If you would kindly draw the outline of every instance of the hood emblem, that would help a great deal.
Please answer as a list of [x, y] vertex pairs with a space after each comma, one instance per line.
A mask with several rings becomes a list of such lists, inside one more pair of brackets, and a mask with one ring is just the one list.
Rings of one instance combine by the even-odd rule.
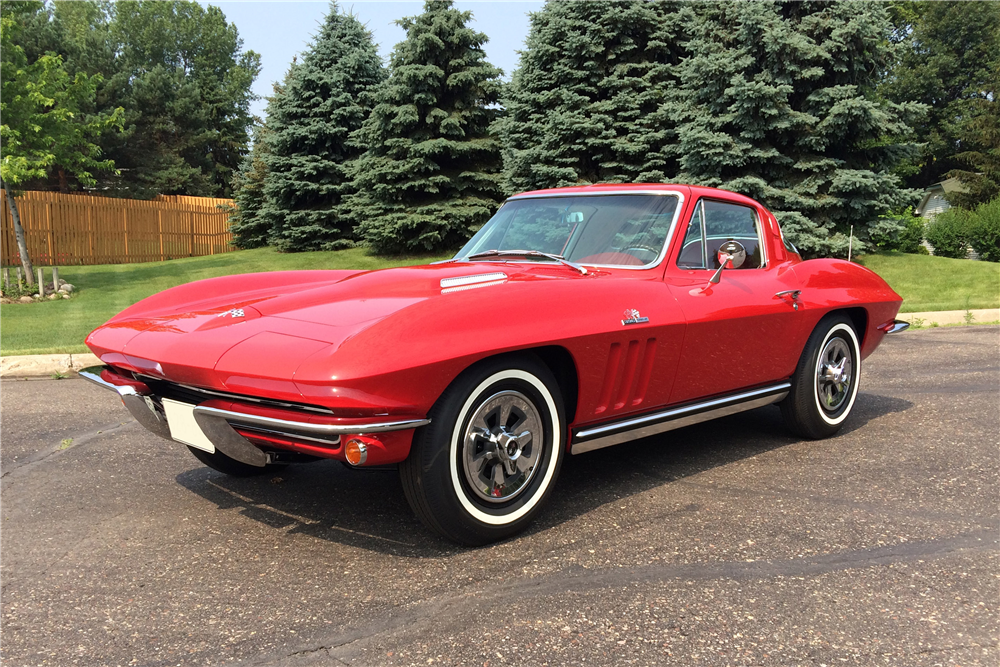
[[624, 319], [622, 319], [622, 325], [625, 326], [644, 323], [648, 322], [650, 318], [641, 316], [638, 310], [634, 309], [626, 309], [624, 312]]
[[222, 313], [218, 313], [217, 317], [221, 317], [230, 316], [234, 318], [244, 318], [245, 314], [243, 309], [238, 309], [234, 308]]

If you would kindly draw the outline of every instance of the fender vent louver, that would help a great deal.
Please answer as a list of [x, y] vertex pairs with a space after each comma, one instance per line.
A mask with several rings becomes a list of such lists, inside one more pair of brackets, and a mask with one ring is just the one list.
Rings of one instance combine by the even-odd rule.
[[624, 350], [621, 343], [612, 343], [609, 353], [599, 402], [595, 410], [595, 414], [601, 414], [609, 410], [614, 411], [638, 407], [643, 403], [652, 373], [656, 350], [656, 338], [649, 338], [644, 340], [630, 340]]

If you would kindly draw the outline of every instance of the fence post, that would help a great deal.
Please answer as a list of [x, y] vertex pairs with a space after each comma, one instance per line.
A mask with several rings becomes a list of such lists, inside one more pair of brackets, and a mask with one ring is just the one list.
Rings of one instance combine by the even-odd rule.
[[48, 250], [49, 262], [54, 264], [55, 262], [53, 243], [52, 209], [52, 204], [47, 202], [45, 207], [46, 213], [47, 237], [46, 236]]
[[19, 286], [23, 279], [22, 271], [22, 268], [18, 266], [17, 268], [16, 266], [16, 272], [17, 282]]
[[93, 263], [97, 263], [94, 253], [94, 240], [93, 217], [93, 206], [87, 208], [88, 236], [90, 261]]
[[39, 295], [43, 297], [45, 295], [43, 274], [43, 270], [40, 266], [37, 270], [37, 284]]
[[52, 277], [53, 291], [58, 293], [59, 289], [58, 267], [54, 266], [52, 268]]
[[12, 286], [11, 285], [9, 267], [3, 267], [3, 278], [5, 287], [8, 289]]

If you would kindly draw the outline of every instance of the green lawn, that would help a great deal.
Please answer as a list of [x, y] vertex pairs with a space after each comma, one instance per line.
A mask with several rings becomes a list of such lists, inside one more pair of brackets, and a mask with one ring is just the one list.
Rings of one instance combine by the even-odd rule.
[[362, 249], [326, 252], [280, 253], [264, 248], [162, 262], [135, 264], [60, 267], [60, 276], [81, 291], [71, 299], [37, 303], [0, 305], [0, 355], [14, 355], [87, 352], [83, 342], [89, 332], [123, 309], [148, 296], [173, 286], [202, 279], [233, 274], [282, 270], [323, 269], [373, 269], [424, 263], [446, 258], [442, 256], [407, 257], [388, 259], [371, 256]]
[[[0, 355], [85, 352], [84, 339], [90, 331], [126, 307], [150, 295], [176, 285], [206, 278], [241, 273], [281, 270], [312, 269], [372, 269], [429, 262], [445, 258], [441, 256], [399, 258], [391, 260], [370, 256], [362, 248], [343, 251], [281, 254], [269, 248], [153, 263], [60, 268], [60, 276], [81, 290], [73, 299], [22, 305], [0, 305]], [[904, 299], [902, 312], [975, 309], [1000, 307], [1000, 264], [895, 253], [860, 257], [859, 261], [881, 275]]]
[[954, 259], [913, 254], [892, 253], [884, 255], [868, 255], [857, 258], [859, 262], [879, 274], [904, 300], [900, 312], [914, 312], [994, 308], [1000, 307], [1000, 263]]

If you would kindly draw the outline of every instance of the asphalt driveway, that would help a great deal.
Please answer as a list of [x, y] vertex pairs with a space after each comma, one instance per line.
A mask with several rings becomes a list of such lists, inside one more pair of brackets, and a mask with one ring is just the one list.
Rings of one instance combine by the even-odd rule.
[[475, 551], [457, 548], [430, 535], [410, 513], [394, 471], [353, 472], [332, 461], [293, 467], [259, 479], [230, 479], [204, 467], [183, 448], [144, 432], [110, 393], [79, 380], [5, 381], [0, 385], [2, 493], [2, 658], [4, 666], [65, 665], [530, 665], [997, 665], [1000, 513], [1000, 327], [983, 326], [912, 331], [891, 338], [867, 361], [855, 411], [840, 435], [826, 441], [803, 442], [787, 434], [774, 406], [566, 460], [553, 502], [528, 534]]

